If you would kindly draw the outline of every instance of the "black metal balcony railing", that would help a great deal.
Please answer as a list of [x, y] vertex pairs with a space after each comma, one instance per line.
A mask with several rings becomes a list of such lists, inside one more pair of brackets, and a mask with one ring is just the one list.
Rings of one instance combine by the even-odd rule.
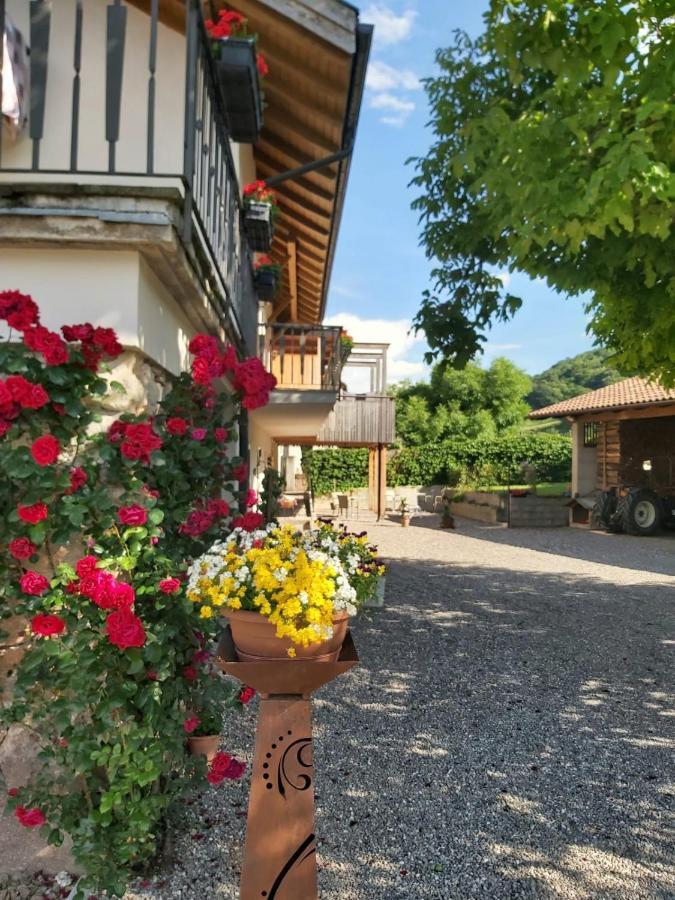
[[343, 359], [340, 349], [341, 327], [301, 325], [285, 323], [268, 325], [260, 336], [260, 356], [266, 366], [277, 378], [277, 387], [282, 389], [339, 391]]
[[[147, 44], [147, 84], [144, 92], [141, 85], [126, 109], [123, 93], [125, 67], [129, 68], [131, 52], [137, 53], [138, 35], [134, 33], [134, 42], [126, 41], [128, 6], [120, 0], [107, 4], [105, 40], [95, 51], [105, 62], [105, 96], [104, 139], [107, 144], [107, 165], [91, 164], [91, 141], [83, 141], [83, 119], [91, 130], [90, 109], [81, 102], [88, 86], [82, 56], [92, 48], [85, 45], [99, 35], [95, 28], [88, 28], [88, 16], [96, 13], [82, 0], [75, 0], [72, 27], [72, 94], [70, 100], [70, 120], [62, 122], [68, 136], [57, 166], [51, 152], [47, 166], [41, 161], [41, 148], [53, 136], [45, 132], [47, 98], [62, 105], [65, 98], [47, 90], [50, 72], [62, 73], [67, 51], [51, 37], [52, 3], [48, 0], [33, 0], [30, 5], [29, 33], [31, 82], [28, 135], [32, 145], [29, 164], [6, 163], [9, 148], [2, 146], [2, 130], [0, 126], [0, 173], [43, 175], [50, 181], [59, 175], [78, 175], [78, 185], [86, 184], [88, 176], [114, 176], [114, 184], [134, 185], [139, 178], [172, 179], [182, 184], [182, 240], [190, 256], [197, 252], [206, 262], [209, 283], [216, 286], [222, 307], [219, 314], [231, 318], [243, 344], [253, 353], [257, 323], [257, 303], [253, 290], [248, 249], [240, 226], [241, 212], [239, 187], [228, 136], [227, 121], [199, 0], [186, 0], [186, 45], [185, 106], [182, 141], [179, 133], [175, 135], [182, 161], [182, 171], [157, 171], [157, 140], [160, 130], [156, 116], [159, 88], [165, 88], [158, 62], [159, 0], [151, 0]], [[145, 102], [145, 152], [134, 157], [138, 162], [129, 168], [129, 147], [120, 146], [121, 125], [130, 112], [134, 119]], [[0, 0], [0, 34], [4, 34], [5, 2]], [[125, 167], [118, 167], [119, 150], [124, 150]], [[161, 141], [167, 141], [166, 126], [162, 121]]]

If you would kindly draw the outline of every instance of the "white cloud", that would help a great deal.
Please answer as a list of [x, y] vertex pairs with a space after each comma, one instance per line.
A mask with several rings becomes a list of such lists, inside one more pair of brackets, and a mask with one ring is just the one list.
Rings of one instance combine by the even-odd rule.
[[415, 108], [415, 103], [410, 100], [403, 99], [393, 94], [386, 92], [374, 94], [369, 101], [369, 106], [374, 109], [385, 111], [386, 114], [379, 118], [382, 123], [398, 127], [403, 126]]
[[[346, 329], [356, 342], [389, 344], [387, 352], [387, 381], [391, 384], [406, 378], [416, 381], [424, 377], [428, 370], [423, 362], [407, 358], [412, 352], [423, 344], [423, 340], [410, 332], [411, 324], [410, 320], [363, 319], [356, 315], [348, 313], [338, 313], [325, 319], [325, 325], [339, 325]], [[368, 369], [346, 366], [343, 377], [349, 390], [356, 393], [368, 392], [369, 388], [369, 374]]]
[[511, 281], [511, 277], [510, 273], [506, 272], [498, 272], [494, 274], [502, 283], [505, 288], [508, 287]]
[[524, 345], [517, 343], [488, 343], [484, 345], [483, 352], [483, 356], [487, 358], [499, 356], [509, 351], [521, 350]]
[[368, 67], [366, 78], [366, 87], [377, 92], [384, 92], [399, 89], [410, 91], [418, 90], [422, 88], [420, 77], [410, 69], [398, 69], [380, 60], [373, 60]]
[[372, 3], [361, 15], [361, 21], [375, 25], [375, 40], [384, 44], [396, 44], [406, 39], [410, 36], [417, 13], [413, 10], [407, 10], [399, 16], [390, 8], [382, 3]]

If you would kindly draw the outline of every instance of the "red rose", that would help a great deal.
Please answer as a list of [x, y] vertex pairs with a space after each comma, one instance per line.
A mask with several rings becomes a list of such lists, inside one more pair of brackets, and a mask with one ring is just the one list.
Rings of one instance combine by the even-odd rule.
[[121, 354], [124, 348], [119, 341], [116, 333], [112, 328], [96, 327], [93, 334], [92, 339], [93, 344], [100, 349], [103, 354], [111, 358], [113, 358]]
[[248, 477], [248, 465], [245, 463], [243, 463], [232, 469], [232, 478], [240, 482], [245, 482]]
[[191, 431], [190, 436], [193, 440], [202, 441], [206, 437], [207, 433], [207, 429], [203, 428], [193, 428]]
[[185, 719], [183, 723], [183, 728], [185, 733], [190, 734], [199, 726], [200, 722], [199, 718], [195, 716], [190, 717]]
[[141, 620], [128, 608], [124, 608], [110, 614], [106, 621], [106, 631], [109, 641], [122, 650], [132, 647], [140, 647], [144, 645], [146, 636]]
[[21, 589], [24, 593], [35, 596], [40, 596], [46, 592], [49, 588], [49, 581], [45, 576], [33, 571], [28, 571], [21, 576], [20, 584]]
[[36, 464], [42, 467], [55, 463], [58, 458], [61, 448], [58, 440], [51, 435], [44, 435], [34, 441], [31, 447], [31, 454]]
[[14, 787], [9, 789], [8, 788], [7, 795], [11, 797], [15, 797], [17, 796], [19, 791], [18, 788]]
[[138, 505], [131, 505], [131, 506], [119, 508], [117, 512], [118, 519], [121, 524], [131, 526], [142, 526], [147, 522], [148, 518], [147, 510], [143, 507]]
[[222, 443], [226, 441], [228, 436], [228, 431], [222, 427], [214, 428], [214, 438], [218, 443]]
[[66, 411], [64, 405], [59, 403], [52, 403], [52, 409], [60, 416], [64, 416]]
[[249, 489], [246, 496], [245, 504], [247, 508], [249, 508], [257, 505], [259, 499], [255, 490]]
[[260, 513], [249, 511], [233, 520], [232, 527], [235, 528], [240, 528], [248, 532], [252, 532], [261, 527], [265, 521], [264, 516]]
[[162, 439], [153, 432], [152, 425], [144, 423], [126, 425], [123, 440], [120, 449], [122, 455], [126, 458], [132, 460], [139, 460], [146, 463], [150, 463], [150, 454], [162, 447]]
[[70, 485], [64, 494], [71, 495], [76, 492], [87, 483], [88, 479], [86, 471], [80, 467], [72, 467], [70, 471]]
[[174, 436], [181, 436], [185, 434], [189, 425], [186, 420], [180, 417], [172, 417], [167, 420], [166, 425], [167, 431]]
[[209, 767], [207, 778], [209, 782], [214, 785], [220, 784], [224, 779], [235, 780], [241, 778], [245, 771], [246, 764], [223, 752], [219, 752], [214, 757]]
[[79, 592], [84, 596], [92, 600], [96, 605], [105, 610], [130, 608], [135, 603], [135, 593], [133, 587], [127, 583], [118, 581], [111, 573], [101, 570], [96, 570], [90, 574], [82, 576], [79, 585]]
[[226, 500], [220, 499], [210, 499], [208, 505], [207, 510], [209, 514], [220, 518], [227, 517], [230, 513], [230, 507]]
[[70, 326], [62, 326], [61, 331], [66, 340], [72, 342], [76, 342], [91, 341], [94, 333], [94, 329], [92, 325], [88, 323]]
[[200, 649], [202, 650], [195, 651], [193, 655], [191, 660], [193, 664], [198, 665], [207, 661], [210, 659], [211, 655], [209, 651], [204, 649]]
[[192, 666], [185, 666], [182, 671], [182, 674], [185, 679], [189, 681], [194, 681], [198, 677], [198, 673], [196, 669]]
[[49, 402], [49, 397], [45, 389], [42, 385], [33, 383], [19, 375], [10, 375], [6, 380], [5, 385], [13, 400], [18, 403], [22, 408], [33, 409], [38, 409]]
[[158, 676], [157, 675], [156, 671], [152, 670], [147, 670], [146, 675], [147, 679], [151, 681], [156, 681]]
[[27, 538], [23, 537], [12, 540], [8, 546], [10, 554], [17, 560], [24, 560], [29, 558], [37, 552], [38, 547]]
[[79, 577], [82, 578], [93, 573], [97, 569], [98, 562], [97, 558], [93, 556], [86, 556], [78, 561], [76, 564], [76, 571]]
[[218, 342], [216, 338], [212, 336], [204, 334], [197, 334], [190, 342], [188, 346], [189, 352], [194, 355], [213, 355], [218, 353]]
[[241, 703], [245, 705], [249, 703], [251, 699], [255, 696], [256, 692], [253, 688], [249, 686], [245, 686], [241, 691], [238, 698]]
[[178, 579], [170, 577], [172, 578], [166, 578], [159, 582], [159, 588], [162, 593], [167, 594], [172, 594], [180, 590], [181, 583]]
[[38, 307], [31, 297], [15, 290], [0, 291], [0, 318], [5, 319], [10, 327], [18, 330], [23, 331], [39, 322], [39, 312]]
[[66, 363], [69, 357], [67, 346], [59, 335], [40, 325], [36, 325], [24, 331], [23, 340], [28, 349], [41, 353], [47, 364], [56, 366]]
[[46, 822], [46, 818], [43, 812], [37, 807], [27, 809], [22, 806], [17, 806], [14, 812], [15, 816], [23, 827], [35, 828], [42, 825]]
[[4, 436], [10, 429], [12, 427], [10, 422], [0, 419], [0, 437]]
[[123, 422], [120, 420], [115, 420], [108, 429], [107, 434], [107, 439], [110, 443], [117, 444], [121, 442], [126, 433], [127, 427], [127, 423]]
[[48, 514], [47, 506], [43, 502], [38, 502], [29, 506], [25, 506], [17, 505], [17, 511], [20, 519], [25, 522], [34, 525], [47, 518]]
[[47, 637], [61, 634], [65, 629], [65, 621], [56, 615], [40, 613], [33, 617], [31, 621], [31, 629], [34, 634], [41, 636]]

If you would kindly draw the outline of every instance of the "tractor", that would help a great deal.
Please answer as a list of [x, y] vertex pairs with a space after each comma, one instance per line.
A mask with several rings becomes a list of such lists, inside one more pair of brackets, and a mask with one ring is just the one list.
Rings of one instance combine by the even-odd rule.
[[675, 456], [665, 455], [642, 461], [641, 466], [644, 478], [641, 484], [624, 484], [599, 493], [593, 509], [593, 521], [610, 532], [644, 536], [652, 535], [664, 528], [675, 528]]

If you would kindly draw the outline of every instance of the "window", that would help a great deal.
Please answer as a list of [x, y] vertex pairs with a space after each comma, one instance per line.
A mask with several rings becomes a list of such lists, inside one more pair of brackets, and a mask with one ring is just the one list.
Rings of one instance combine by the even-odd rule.
[[583, 444], [584, 448], [592, 448], [597, 447], [598, 441], [598, 422], [584, 422]]

